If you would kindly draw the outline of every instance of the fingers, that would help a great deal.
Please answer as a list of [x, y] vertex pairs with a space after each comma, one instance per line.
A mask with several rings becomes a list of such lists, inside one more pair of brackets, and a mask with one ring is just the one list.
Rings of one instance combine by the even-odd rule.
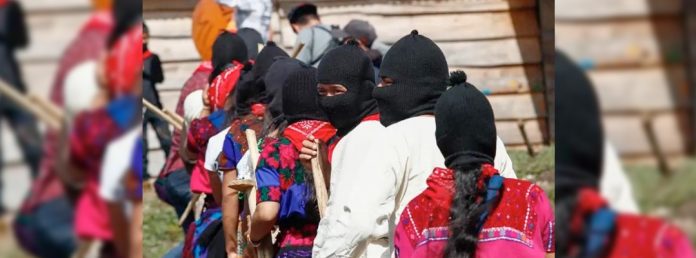
[[302, 142], [303, 146], [303, 148], [306, 148], [312, 150], [316, 150], [316, 143], [312, 140], [307, 139]]

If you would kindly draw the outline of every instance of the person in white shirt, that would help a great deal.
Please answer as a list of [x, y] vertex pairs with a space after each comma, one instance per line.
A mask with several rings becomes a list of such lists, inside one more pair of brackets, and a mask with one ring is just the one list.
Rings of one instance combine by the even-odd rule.
[[264, 43], [269, 39], [271, 18], [273, 3], [269, 0], [218, 0], [218, 3], [223, 4], [235, 9], [235, 21], [239, 29], [248, 28], [255, 30], [260, 34]]
[[[111, 142], [107, 147], [101, 169], [99, 187], [99, 196], [107, 202], [111, 224], [117, 249], [121, 253], [128, 252], [133, 233], [136, 233], [131, 226], [135, 215], [133, 208], [135, 196], [131, 189], [127, 189], [126, 185], [128, 173], [133, 171], [132, 165], [136, 162], [142, 164], [142, 156], [137, 156], [133, 155], [137, 144], [142, 144], [141, 137], [142, 130], [138, 127], [132, 129], [125, 134]], [[142, 182], [139, 189], [142, 192]], [[139, 154], [142, 155], [142, 146]]]
[[[393, 234], [395, 226], [395, 219], [412, 198], [421, 193], [426, 187], [426, 179], [431, 173], [433, 167], [443, 167], [444, 159], [436, 144], [435, 131], [434, 106], [438, 98], [446, 89], [449, 74], [446, 60], [441, 50], [429, 39], [420, 35], [414, 30], [411, 34], [404, 37], [394, 44], [384, 58], [380, 73], [382, 81], [373, 91], [373, 96], [377, 101], [380, 113], [380, 123], [387, 127], [376, 135], [372, 135], [370, 139], [378, 139], [366, 148], [358, 151], [363, 153], [362, 157], [346, 176], [341, 176], [336, 182], [337, 189], [331, 189], [330, 196], [332, 203], [327, 215], [321, 222], [313, 251], [314, 257], [390, 257], [393, 253]], [[494, 164], [504, 177], [516, 178], [510, 160], [501, 142], [498, 138], [498, 145]], [[361, 179], [346, 184], [340, 181], [347, 177]]]
[[604, 159], [601, 177], [600, 178], [600, 192], [603, 197], [606, 198], [610, 206], [614, 209], [621, 212], [636, 214], [640, 213], [637, 203], [633, 194], [631, 184], [622, 166], [616, 150], [610, 142], [605, 141], [604, 146]]

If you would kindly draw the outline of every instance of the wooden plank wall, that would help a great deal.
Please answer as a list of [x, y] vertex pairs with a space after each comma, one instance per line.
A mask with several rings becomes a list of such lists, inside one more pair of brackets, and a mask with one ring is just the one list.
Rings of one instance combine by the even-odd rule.
[[655, 114], [654, 122], [660, 146], [666, 154], [684, 154], [693, 151], [694, 113], [694, 84], [688, 80], [688, 56], [687, 47], [689, 40], [686, 38], [682, 0], [616, 0], [609, 3], [599, 0], [566, 0], [557, 2], [556, 17], [556, 45], [587, 70], [598, 94], [604, 115], [605, 130], [608, 137], [623, 157], [650, 157], [651, 151], [647, 137], [641, 125], [641, 115], [647, 112]]
[[[318, 5], [321, 18], [325, 24], [334, 24], [342, 27], [352, 19], [363, 19], [369, 21], [377, 29], [378, 39], [390, 45], [414, 29], [434, 40], [444, 52], [451, 69], [465, 69], [472, 83], [488, 93], [498, 120], [498, 131], [504, 141], [511, 146], [521, 146], [524, 142], [517, 125], [517, 120], [522, 119], [530, 140], [534, 144], [549, 143], [544, 77], [550, 75], [542, 66], [541, 36], [536, 0], [467, 0], [445, 1], [352, 1], [348, 0], [334, 1], [312, 1]], [[196, 0], [144, 0], [144, 15], [152, 34], [150, 48], [159, 54], [163, 61], [166, 80], [160, 88], [166, 107], [173, 108], [179, 95], [179, 90], [197, 64], [198, 55], [190, 38], [191, 13]], [[285, 13], [300, 1], [276, 1], [277, 12], [274, 12], [272, 21], [273, 39], [288, 50], [292, 49], [295, 37], [285, 17]]]

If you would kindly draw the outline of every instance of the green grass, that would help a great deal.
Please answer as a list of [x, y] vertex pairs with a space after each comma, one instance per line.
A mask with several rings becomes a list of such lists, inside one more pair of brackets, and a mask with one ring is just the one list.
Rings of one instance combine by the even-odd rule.
[[690, 158], [678, 167], [673, 170], [671, 176], [663, 176], [656, 166], [646, 165], [631, 165], [625, 167], [627, 174], [632, 185], [634, 194], [642, 212], [648, 214], [653, 214], [659, 210], [661, 215], [666, 215], [667, 219], [675, 223], [690, 235], [693, 244], [696, 245], [696, 187], [693, 186], [696, 181], [696, 158]]
[[143, 245], [144, 257], [161, 257], [180, 242], [184, 237], [181, 229], [178, 225], [178, 220], [175, 212], [173, 208], [157, 198], [153, 191], [145, 191], [144, 197], [144, 209], [143, 213], [144, 217], [143, 234]]
[[516, 175], [520, 179], [530, 180], [542, 187], [547, 194], [550, 200], [554, 200], [555, 192], [554, 180], [555, 178], [555, 146], [553, 145], [538, 150], [534, 156], [530, 156], [526, 150], [508, 150], [508, 154], [512, 160]]

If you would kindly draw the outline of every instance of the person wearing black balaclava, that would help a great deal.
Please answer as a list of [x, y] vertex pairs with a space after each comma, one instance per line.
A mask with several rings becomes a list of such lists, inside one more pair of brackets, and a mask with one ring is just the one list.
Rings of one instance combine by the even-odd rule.
[[[403, 213], [397, 214], [399, 223], [395, 231], [394, 244], [399, 256], [405, 258], [429, 256], [450, 258], [467, 257], [500, 257], [539, 258], [554, 254], [553, 233], [554, 219], [552, 205], [544, 190], [528, 181], [502, 178], [493, 166], [496, 149], [496, 130], [493, 110], [486, 96], [472, 85], [463, 81], [463, 72], [452, 75], [453, 87], [446, 91], [436, 103], [436, 136], [438, 146], [445, 159], [446, 168], [436, 167], [428, 178], [427, 189], [410, 201]], [[419, 235], [411, 233], [415, 227], [421, 232], [437, 232], [437, 238], [422, 242]], [[499, 236], [500, 227], [519, 235], [515, 242]]]
[[598, 101], [589, 79], [578, 65], [574, 64], [565, 54], [557, 51], [555, 56], [556, 76], [556, 197], [557, 237], [556, 244], [559, 257], [696, 257], [687, 237], [682, 231], [660, 219], [631, 214], [623, 214], [613, 210], [599, 192], [600, 177], [602, 176], [604, 137]]
[[[251, 158], [247, 151], [248, 145], [244, 130], [251, 129], [256, 133], [257, 138], [261, 136], [265, 115], [265, 87], [263, 81], [263, 77], [276, 56], [288, 56], [285, 52], [276, 46], [273, 42], [269, 42], [256, 57], [256, 61], [252, 69], [240, 79], [234, 94], [229, 96], [235, 98], [236, 106], [229, 115], [232, 121], [230, 126], [209, 139], [205, 159], [205, 166], [207, 170], [220, 172], [222, 176], [222, 185], [229, 185], [236, 179], [249, 179], [252, 173]], [[222, 187], [222, 199], [223, 227], [225, 235], [227, 254], [236, 251], [236, 237], [238, 217], [241, 212], [239, 205], [246, 196], [240, 196], [237, 190], [227, 187]], [[248, 225], [245, 221], [242, 225]]]
[[[444, 167], [444, 158], [437, 146], [435, 136], [435, 104], [440, 96], [446, 90], [449, 76], [448, 67], [443, 53], [435, 43], [415, 30], [396, 42], [385, 56], [380, 71], [382, 81], [373, 91], [373, 96], [377, 102], [380, 114], [380, 123], [386, 127], [374, 138], [380, 140], [366, 149], [364, 157], [357, 169], [351, 172], [351, 177], [364, 178], [359, 184], [347, 186], [346, 191], [352, 193], [349, 200], [342, 200], [341, 206], [334, 209], [338, 214], [331, 214], [336, 220], [323, 222], [322, 226], [331, 229], [326, 235], [327, 240], [321, 248], [316, 248], [315, 257], [348, 256], [364, 254], [368, 257], [393, 256], [392, 239], [395, 221], [387, 219], [401, 213], [408, 202], [426, 188], [426, 180], [434, 167]], [[497, 139], [494, 165], [504, 177], [515, 177], [511, 162], [501, 141]]]

